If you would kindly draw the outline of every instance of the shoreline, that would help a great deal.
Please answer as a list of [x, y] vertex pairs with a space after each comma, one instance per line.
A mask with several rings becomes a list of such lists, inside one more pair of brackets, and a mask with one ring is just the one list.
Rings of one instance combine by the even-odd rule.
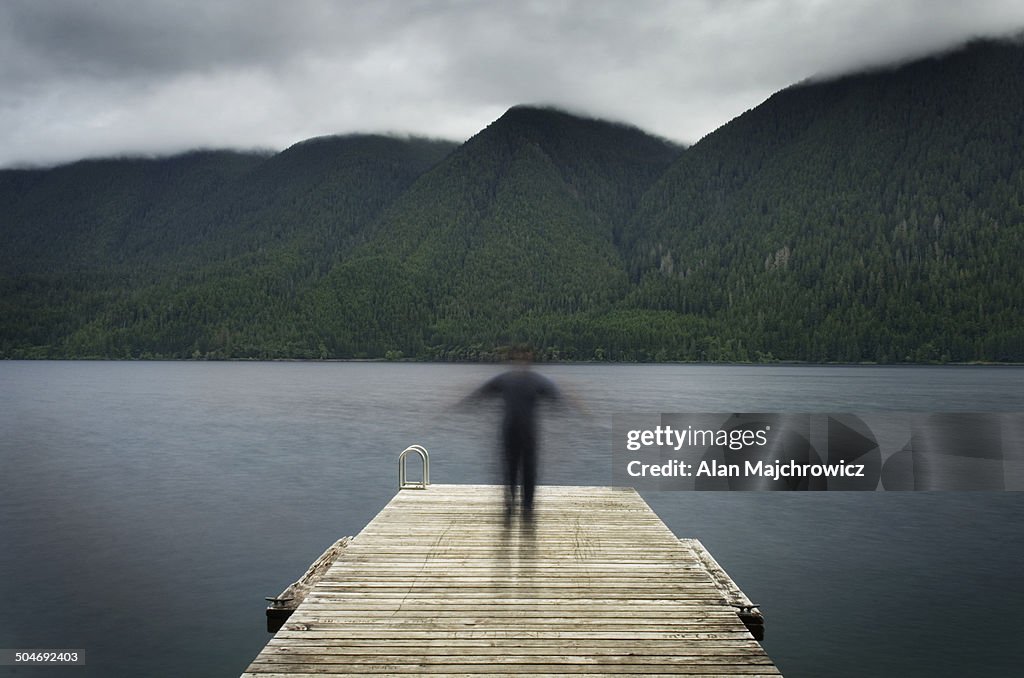
[[[756, 367], [786, 366], [801, 367], [1002, 367], [1023, 367], [1024, 362], [969, 361], [965, 362], [895, 362], [889, 363], [867, 362], [816, 362], [792, 360], [778, 360], [767, 362], [692, 361], [608, 361], [586, 360], [559, 360], [555, 361], [536, 361], [533, 365], [604, 365], [659, 366], [663, 365], [684, 366], [733, 366]], [[232, 363], [236, 362], [259, 363], [364, 363], [496, 365], [505, 361], [465, 360], [452, 361], [406, 358], [395, 359], [379, 358], [183, 358], [163, 357], [131, 358], [111, 358], [95, 356], [91, 357], [0, 357], [0, 362], [167, 362], [199, 363], [206, 362]]]

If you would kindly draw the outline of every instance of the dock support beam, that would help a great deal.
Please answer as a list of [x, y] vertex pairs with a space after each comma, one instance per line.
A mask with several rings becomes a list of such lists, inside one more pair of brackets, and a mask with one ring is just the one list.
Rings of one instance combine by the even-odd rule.
[[276, 597], [267, 597], [266, 600], [270, 603], [266, 609], [267, 629], [268, 633], [276, 633], [290, 617], [294, 611], [303, 601], [308, 593], [341, 555], [344, 549], [351, 540], [351, 535], [340, 539], [333, 544], [318, 558], [314, 561], [301, 578], [287, 587]]
[[701, 562], [728, 604], [737, 609], [737, 615], [756, 640], [760, 641], [764, 640], [765, 626], [765, 621], [759, 605], [752, 602], [735, 583], [727, 573], [717, 562], [698, 539], [683, 539], [678, 540], [692, 550], [697, 559]]

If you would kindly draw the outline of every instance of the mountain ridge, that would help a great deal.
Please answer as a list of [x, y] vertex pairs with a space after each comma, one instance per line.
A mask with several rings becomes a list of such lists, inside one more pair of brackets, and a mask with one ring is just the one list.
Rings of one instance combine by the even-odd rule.
[[[191, 158], [206, 170], [194, 175], [182, 192], [154, 190], [176, 185], [147, 174], [77, 173], [65, 169], [0, 171], [0, 231], [6, 255], [0, 254], [0, 355], [7, 357], [416, 357], [434, 359], [494, 359], [508, 343], [530, 342], [544, 359], [920, 362], [1024, 360], [1024, 347], [1016, 321], [1024, 305], [1016, 280], [1024, 239], [1023, 92], [1015, 73], [1024, 72], [1024, 45], [982, 41], [953, 52], [885, 70], [790, 86], [685, 149], [632, 127], [535, 106], [515, 106], [463, 144], [364, 135], [310, 139], [271, 156], [201, 155]], [[34, 194], [29, 183], [61, 176], [79, 179]]]
[[[1019, 356], [1020, 347], [1007, 318], [1024, 300], [1002, 283], [1013, 279], [1012, 261], [1022, 253], [1017, 237], [1024, 217], [1013, 194], [1022, 188], [1020, 152], [1024, 147], [1024, 127], [1018, 123], [1024, 92], [1014, 74], [1024, 67], [1024, 45], [984, 41], [938, 57], [911, 63], [880, 74], [862, 74], [815, 85], [786, 88], [690, 148], [650, 191], [636, 218], [641, 237], [633, 241], [637, 279], [674, 256], [673, 268], [693, 273], [688, 281], [647, 278], [652, 291], [641, 304], [663, 309], [674, 304], [702, 314], [729, 314], [725, 306], [735, 306], [730, 323], [746, 322], [744, 338], [813, 359], [863, 360], [964, 359], [985, 352]], [[775, 296], [789, 303], [777, 327], [749, 325]], [[964, 309], [977, 308], [977, 295], [985, 295], [1000, 321]], [[1002, 335], [1001, 346], [984, 348], [986, 326]], [[914, 313], [913, 332], [898, 329]]]

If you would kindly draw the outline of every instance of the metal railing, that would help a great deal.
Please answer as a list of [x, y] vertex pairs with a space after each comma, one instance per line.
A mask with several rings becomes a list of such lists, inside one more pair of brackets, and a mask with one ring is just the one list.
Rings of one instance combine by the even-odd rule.
[[[399, 456], [399, 490], [410, 489], [426, 489], [430, 483], [429, 476], [429, 455], [425, 447], [415, 444], [406, 448]], [[421, 481], [409, 481], [407, 478], [407, 456], [410, 452], [414, 452], [420, 456], [422, 463], [422, 468], [423, 472]]]

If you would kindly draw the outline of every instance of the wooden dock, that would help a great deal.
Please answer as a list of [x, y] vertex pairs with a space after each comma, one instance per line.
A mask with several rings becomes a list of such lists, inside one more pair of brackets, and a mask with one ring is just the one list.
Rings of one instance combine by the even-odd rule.
[[506, 522], [501, 486], [431, 485], [426, 490], [402, 490], [341, 552], [276, 635], [249, 666], [243, 677], [408, 675], [451, 676], [644, 676], [780, 676], [779, 671], [739, 618], [737, 608], [748, 602], [696, 540], [679, 540], [632, 488], [538, 486], [533, 527]]

